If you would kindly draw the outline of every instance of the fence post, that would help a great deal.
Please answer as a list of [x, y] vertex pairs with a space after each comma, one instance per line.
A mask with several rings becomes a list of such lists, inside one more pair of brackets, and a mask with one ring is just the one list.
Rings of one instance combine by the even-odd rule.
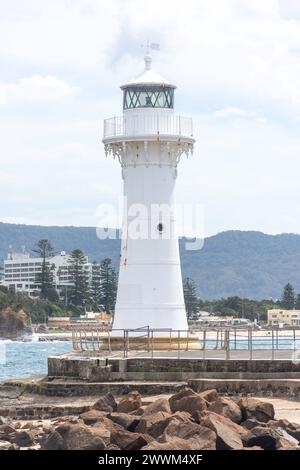
[[152, 334], [151, 349], [151, 356], [153, 359], [154, 351], [154, 346], [153, 342], [154, 344], [154, 338], [153, 340], [154, 333], [152, 328]]
[[297, 348], [296, 347], [296, 340], [295, 327], [293, 330], [293, 337], [294, 351], [295, 352]]
[[234, 345], [235, 351], [237, 348], [237, 332], [235, 331], [237, 331], [235, 327], [234, 332]]
[[274, 360], [274, 329], [272, 329], [272, 360]]
[[177, 337], [178, 345], [178, 359], [180, 359], [180, 330], [178, 330], [178, 339]]
[[203, 359], [205, 359], [206, 342], [206, 329], [204, 329], [203, 332]]
[[225, 337], [224, 339], [226, 355], [226, 360], [229, 360], [230, 358], [230, 334], [229, 330], [225, 330], [224, 333], [225, 333]]
[[252, 347], [253, 346], [252, 341], [252, 330], [253, 329], [249, 330], [250, 336], [250, 360], [254, 359], [253, 358], [253, 354]]

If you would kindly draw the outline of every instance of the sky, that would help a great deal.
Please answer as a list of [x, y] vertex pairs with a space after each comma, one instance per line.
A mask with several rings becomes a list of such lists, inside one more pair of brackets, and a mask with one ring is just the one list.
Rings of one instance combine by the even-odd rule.
[[257, 230], [272, 234], [287, 232], [300, 233], [299, 181], [300, 175], [300, 0], [105, 0], [0, 0], [0, 222], [49, 225], [95, 226], [97, 222], [97, 207], [103, 203], [118, 204], [123, 189], [119, 162], [105, 156], [102, 141], [103, 118], [122, 114], [122, 94], [119, 86], [143, 71], [144, 44], [149, 40], [160, 44], [161, 51], [153, 51], [153, 69], [177, 85], [175, 104], [177, 113], [193, 117], [196, 143], [193, 157], [180, 161], [177, 183], [177, 201], [181, 203], [202, 204], [204, 213], [204, 235], [208, 236], [225, 230]]

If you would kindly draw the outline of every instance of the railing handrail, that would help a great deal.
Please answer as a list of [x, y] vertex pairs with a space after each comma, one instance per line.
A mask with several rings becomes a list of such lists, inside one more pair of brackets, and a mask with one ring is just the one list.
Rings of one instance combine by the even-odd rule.
[[127, 136], [135, 136], [141, 134], [158, 135], [179, 135], [193, 137], [193, 123], [191, 117], [169, 114], [157, 113], [148, 115], [136, 114], [131, 114], [127, 116], [115, 116], [104, 120], [104, 138]]

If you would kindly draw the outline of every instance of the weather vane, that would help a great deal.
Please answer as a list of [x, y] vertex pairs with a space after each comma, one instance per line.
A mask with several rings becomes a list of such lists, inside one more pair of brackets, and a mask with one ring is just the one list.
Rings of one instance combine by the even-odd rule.
[[148, 40], [146, 45], [142, 44], [141, 47], [146, 47], [146, 54], [149, 55], [151, 50], [160, 50], [160, 44], [158, 43], [150, 43], [150, 41]]

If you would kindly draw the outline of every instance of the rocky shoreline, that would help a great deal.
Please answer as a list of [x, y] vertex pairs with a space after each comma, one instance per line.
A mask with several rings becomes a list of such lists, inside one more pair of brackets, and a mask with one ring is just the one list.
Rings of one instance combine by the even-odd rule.
[[24, 450], [28, 449], [67, 450], [169, 450], [300, 450], [300, 425], [283, 419], [275, 419], [274, 407], [271, 403], [251, 397], [233, 398], [221, 396], [214, 390], [197, 393], [186, 387], [171, 396], [162, 395], [151, 400], [134, 391], [118, 399], [109, 393], [100, 397], [93, 403], [82, 403], [82, 407], [48, 407], [49, 418], [39, 418], [35, 410], [36, 406], [32, 405], [32, 419], [14, 419], [1, 411], [0, 418], [0, 450]]

